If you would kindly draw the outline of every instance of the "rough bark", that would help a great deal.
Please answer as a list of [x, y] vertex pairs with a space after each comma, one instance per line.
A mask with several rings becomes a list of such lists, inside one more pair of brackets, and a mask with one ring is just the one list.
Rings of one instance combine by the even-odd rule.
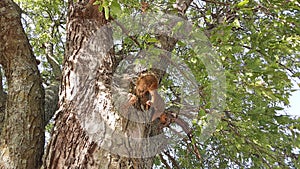
[[54, 82], [50, 84], [50, 85], [45, 88], [45, 115], [44, 124], [47, 125], [53, 116], [54, 114], [58, 109], [58, 105], [59, 95], [58, 97], [59, 91], [59, 87], [60, 83], [58, 81], [54, 81]]
[[0, 63], [3, 67], [7, 79], [8, 89], [5, 113], [5, 128], [2, 134], [1, 140], [0, 168], [26, 168], [31, 169], [40, 167], [42, 162], [42, 156], [44, 148], [44, 126], [43, 122], [44, 118], [44, 92], [40, 75], [29, 43], [21, 24], [19, 8], [10, 0], [2, 0], [0, 3], [0, 57]]
[[[87, 1], [81, 1], [75, 3], [69, 0], [69, 11], [67, 25], [67, 42], [59, 105], [59, 110], [55, 116], [55, 126], [53, 130], [51, 139], [46, 151], [45, 155], [43, 168], [106, 168], [110, 169], [123, 168], [152, 168], [153, 162], [153, 157], [141, 158], [135, 158], [135, 156], [124, 157], [120, 155], [112, 153], [116, 149], [122, 149], [124, 145], [128, 145], [126, 151], [131, 151], [134, 145], [126, 142], [126, 140], [115, 140], [113, 136], [116, 132], [125, 134], [129, 137], [142, 138], [146, 138], [157, 134], [162, 131], [153, 125], [128, 121], [118, 114], [112, 103], [112, 95], [111, 82], [116, 62], [112, 51], [105, 51], [113, 46], [112, 34], [103, 13], [99, 12], [97, 6], [93, 6], [93, 0]], [[162, 38], [161, 42], [166, 45], [162, 45], [165, 49], [172, 50], [176, 42], [169, 43], [171, 41], [166, 38]], [[107, 141], [107, 137], [113, 137], [109, 141], [112, 147], [106, 148], [100, 146], [103, 142]], [[95, 128], [94, 133], [89, 133], [88, 128]], [[185, 12], [187, 8], [183, 6], [180, 12]], [[126, 122], [126, 130], [123, 129]]]
[[5, 110], [6, 101], [7, 95], [4, 91], [3, 89], [2, 76], [3, 78], [1, 67], [0, 68], [0, 137], [1, 139], [1, 135], [4, 124]]
[[[55, 116], [55, 126], [53, 130], [51, 139], [46, 151], [45, 155], [43, 168], [109, 168], [113, 169], [118, 168], [151, 168], [153, 163], [153, 158], [143, 158], [121, 157], [98, 145], [108, 137], [112, 137], [114, 133], [122, 133], [122, 124], [123, 120], [114, 109], [112, 102], [111, 87], [110, 85], [115, 65], [115, 60], [111, 50], [107, 51], [112, 45], [112, 33], [109, 27], [104, 27], [107, 23], [102, 12], [98, 12], [98, 7], [92, 5], [93, 1], [87, 2], [80, 1], [76, 3], [69, 2], [69, 12], [67, 24], [67, 45], [63, 73], [59, 105], [59, 110]], [[129, 121], [128, 128], [129, 136], [144, 137], [150, 136], [152, 133], [147, 124], [134, 124]], [[101, 128], [96, 128], [96, 132], [91, 134], [87, 132], [88, 125], [93, 125], [89, 127], [97, 127], [97, 124], [105, 124], [108, 126]], [[111, 144], [114, 145], [119, 140], [111, 140]], [[100, 37], [95, 35], [100, 31]], [[111, 147], [111, 149], [118, 149], [118, 147]], [[123, 141], [120, 145], [127, 144]]]

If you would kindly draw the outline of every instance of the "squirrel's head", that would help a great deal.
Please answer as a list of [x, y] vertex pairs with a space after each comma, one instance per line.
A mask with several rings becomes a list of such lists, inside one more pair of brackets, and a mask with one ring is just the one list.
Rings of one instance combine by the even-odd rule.
[[158, 83], [159, 83], [157, 78], [156, 76], [151, 74], [146, 74], [148, 75], [144, 75], [138, 78], [136, 84], [136, 94], [142, 96], [140, 95], [144, 95], [147, 91], [156, 90], [158, 87]]

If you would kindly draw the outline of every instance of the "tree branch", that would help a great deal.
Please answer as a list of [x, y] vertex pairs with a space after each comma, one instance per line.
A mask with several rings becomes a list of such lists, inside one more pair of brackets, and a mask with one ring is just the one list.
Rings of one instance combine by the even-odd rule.
[[171, 167], [165, 159], [164, 159], [162, 154], [159, 154], [160, 159], [163, 164], [164, 164], [167, 169], [171, 169]]
[[164, 153], [169, 159], [172, 163], [174, 168], [176, 169], [180, 169], [181, 168], [178, 164], [176, 160], [176, 159], [173, 158], [169, 153], [165, 151]]
[[57, 81], [55, 81], [47, 87], [45, 89], [45, 115], [44, 124], [47, 125], [50, 120], [51, 119], [58, 108], [59, 94], [58, 96], [59, 90], [59, 84], [61, 84]]
[[[44, 118], [44, 90], [42, 84], [42, 79], [35, 60], [32, 49], [21, 23], [20, 10], [12, 0], [0, 0], [0, 12], [1, 20], [0, 25], [1, 29], [0, 34], [0, 61], [4, 69], [8, 84], [8, 96], [6, 101], [5, 120], [4, 132], [5, 137], [1, 137], [1, 141], [4, 140], [3, 144], [0, 147], [0, 168], [40, 168], [42, 161], [42, 155], [44, 151], [44, 126], [43, 122]], [[4, 153], [8, 148], [9, 152], [5, 154]], [[4, 157], [9, 155], [9, 158]]]

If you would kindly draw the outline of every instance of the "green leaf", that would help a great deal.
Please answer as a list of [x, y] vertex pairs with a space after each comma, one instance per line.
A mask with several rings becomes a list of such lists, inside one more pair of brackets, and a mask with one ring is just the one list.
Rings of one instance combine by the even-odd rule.
[[93, 5], [100, 5], [101, 3], [102, 2], [98, 0], [94, 2]]
[[104, 6], [105, 19], [108, 20], [109, 18], [109, 7], [108, 6]]
[[117, 0], [113, 0], [111, 3], [110, 7], [110, 11], [113, 16], [119, 16], [123, 13], [122, 12], [121, 6]]
[[147, 37], [147, 42], [154, 43], [158, 42], [158, 40], [156, 38], [152, 37], [148, 38]]
[[101, 5], [99, 5], [98, 9], [101, 13], [103, 10], [103, 6]]
[[296, 72], [298, 73], [295, 73], [291, 76], [294, 77], [300, 77], [300, 72]]
[[237, 19], [238, 18], [234, 19], [233, 25], [234, 27], [239, 28], [241, 27], [240, 24], [239, 20]]
[[277, 110], [284, 110], [284, 108], [283, 107], [275, 106], [274, 109]]
[[249, 0], [245, 0], [243, 1], [242, 1], [236, 5], [239, 7], [242, 7], [249, 3]]
[[103, 0], [103, 2], [102, 6], [104, 7], [108, 7], [109, 6], [109, 2], [107, 0]]

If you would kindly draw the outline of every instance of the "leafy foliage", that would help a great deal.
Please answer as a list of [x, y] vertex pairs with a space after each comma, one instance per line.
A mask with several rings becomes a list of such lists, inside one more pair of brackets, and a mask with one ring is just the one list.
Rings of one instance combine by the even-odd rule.
[[66, 16], [67, 10], [65, 1], [56, 0], [50, 1], [46, 0], [18, 0], [16, 1], [22, 9], [22, 21], [24, 28], [27, 33], [35, 55], [42, 62], [39, 66], [44, 79], [44, 81], [47, 85], [51, 83], [54, 77], [54, 76], [49, 63], [46, 58], [46, 55], [53, 57], [57, 61], [61, 64], [63, 59], [65, 44], [65, 30]]
[[[292, 89], [292, 82], [299, 73], [299, 38], [298, 31], [299, 3], [295, 1], [285, 3], [277, 1], [267, 2], [243, 1], [195, 1], [187, 14], [188, 19], [201, 29], [206, 32], [211, 42], [219, 53], [225, 69], [227, 78], [227, 101], [226, 112], [216, 131], [210, 139], [204, 143], [197, 139], [197, 132], [202, 129], [196, 126], [195, 139], [202, 153], [203, 161], [199, 161], [188, 151], [192, 150], [187, 143], [178, 144], [173, 152], [167, 152], [163, 158], [169, 159], [169, 163], [175, 163], [172, 168], [191, 168], [195, 166], [214, 168], [258, 168], [262, 166], [266, 168], [299, 168], [298, 158], [299, 154], [299, 129], [295, 128], [299, 125], [299, 120], [282, 114], [283, 105], [288, 105]], [[209, 107], [209, 81], [204, 67], [193, 53], [193, 49], [186, 49], [184, 44], [173, 49], [176, 54], [184, 59], [201, 85], [203, 96], [203, 112]], [[171, 5], [167, 5], [166, 11], [174, 11]], [[152, 6], [164, 6], [159, 1]], [[176, 154], [172, 159], [169, 154]], [[143, 37], [150, 35], [139, 35]]]
[[[246, 1], [239, 2], [222, 1], [219, 5], [218, 2], [209, 2], [202, 4], [194, 4], [192, 8], [193, 17], [198, 18], [198, 22], [193, 21], [200, 27], [208, 29], [209, 38], [219, 53], [226, 71], [227, 77], [227, 111], [222, 121], [219, 126], [219, 132], [215, 132], [213, 136], [209, 139], [209, 144], [204, 144], [206, 159], [203, 164], [210, 167], [214, 166], [222, 168], [226, 167], [258, 168], [262, 166], [266, 168], [280, 168], [285, 167], [296, 168], [300, 165], [297, 160], [299, 155], [299, 144], [292, 144], [299, 141], [299, 130], [290, 126], [299, 126], [299, 120], [283, 115], [279, 113], [282, 109], [281, 105], [288, 105], [292, 87], [291, 81], [297, 72], [299, 72], [299, 45], [300, 39], [296, 32], [300, 32], [297, 26], [297, 17], [299, 17], [299, 3], [293, 1], [286, 3], [279, 1], [273, 1], [269, 3], [264, 2]], [[216, 158], [216, 156], [224, 156], [221, 158]]]
[[[158, 168], [170, 167], [175, 168], [238, 168], [300, 168], [299, 157], [300, 137], [300, 119], [287, 116], [282, 113], [283, 106], [289, 105], [289, 98], [293, 90], [292, 80], [299, 80], [300, 69], [299, 43], [300, 45], [299, 14], [300, 4], [296, 0], [280, 1], [282, 0], [254, 1], [244, 0], [240, 1], [236, 0], [196, 0], [191, 5], [186, 14], [187, 19], [200, 29], [205, 32], [219, 56], [225, 70], [227, 91], [226, 96], [226, 110], [216, 130], [210, 138], [204, 142], [199, 140], [202, 127], [196, 123], [193, 138], [203, 158], [199, 161], [191, 151], [191, 141], [184, 140], [157, 157], [154, 164]], [[43, 74], [48, 81], [51, 75], [48, 64], [43, 56], [46, 54], [44, 44], [49, 43], [54, 44], [53, 53], [56, 59], [61, 63], [64, 50], [64, 26], [66, 13], [65, 2], [57, 0], [51, 1], [36, 0], [32, 1], [26, 1], [18, 0], [25, 12], [24, 19], [24, 25], [31, 41], [36, 56], [41, 57], [43, 62]], [[173, 5], [176, 1], [154, 1], [150, 4], [138, 1], [118, 0], [104, 0], [93, 3], [99, 6], [99, 10], [104, 12], [106, 18], [117, 18], [123, 15], [141, 13], [149, 11], [163, 11], [171, 14], [177, 12]], [[194, 50], [189, 48], [179, 41], [172, 52], [182, 58], [190, 68], [198, 82], [201, 92], [201, 108], [198, 119], [205, 120], [209, 108], [210, 82], [203, 63], [196, 56]], [[116, 45], [116, 55], [122, 56], [132, 52], [136, 52], [144, 48], [156, 46], [159, 42], [154, 35], [147, 34], [140, 34], [133, 38], [129, 37], [124, 38], [120, 44]], [[166, 79], [163, 85], [168, 86]]]

